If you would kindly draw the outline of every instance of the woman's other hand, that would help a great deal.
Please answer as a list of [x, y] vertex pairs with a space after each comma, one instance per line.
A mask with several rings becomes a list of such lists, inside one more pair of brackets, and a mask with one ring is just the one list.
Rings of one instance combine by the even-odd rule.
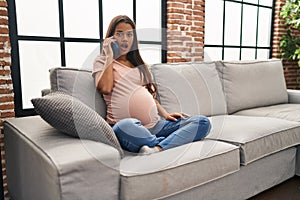
[[174, 112], [176, 113], [172, 113], [165, 116], [165, 119], [172, 121], [177, 121], [178, 118], [182, 118], [185, 117], [181, 114], [183, 113]]

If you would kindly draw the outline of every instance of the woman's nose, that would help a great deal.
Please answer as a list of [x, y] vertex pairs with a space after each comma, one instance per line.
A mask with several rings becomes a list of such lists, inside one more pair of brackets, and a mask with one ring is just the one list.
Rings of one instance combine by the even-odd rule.
[[128, 37], [125, 33], [123, 37], [122, 36], [122, 41], [128, 41]]

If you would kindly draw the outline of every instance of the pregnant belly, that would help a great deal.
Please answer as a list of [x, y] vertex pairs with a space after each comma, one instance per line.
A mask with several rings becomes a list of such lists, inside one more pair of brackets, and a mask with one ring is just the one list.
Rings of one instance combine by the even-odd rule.
[[129, 112], [131, 117], [134, 118], [139, 119], [143, 125], [149, 128], [156, 124], [159, 118], [157, 108], [154, 100], [152, 96], [144, 87], [141, 87], [137, 89], [130, 95], [129, 102]]

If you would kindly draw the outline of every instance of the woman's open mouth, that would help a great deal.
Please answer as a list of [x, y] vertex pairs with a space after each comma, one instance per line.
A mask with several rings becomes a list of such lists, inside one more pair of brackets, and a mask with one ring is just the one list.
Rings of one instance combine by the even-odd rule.
[[124, 51], [128, 50], [128, 44], [124, 43], [120, 45], [120, 48]]

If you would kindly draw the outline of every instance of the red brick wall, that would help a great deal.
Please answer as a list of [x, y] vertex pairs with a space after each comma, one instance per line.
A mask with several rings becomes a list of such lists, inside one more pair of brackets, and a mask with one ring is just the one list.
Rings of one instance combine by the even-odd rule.
[[4, 185], [5, 191], [7, 190], [6, 179], [6, 172], [4, 156], [5, 156], [4, 151], [4, 138], [3, 121], [8, 118], [15, 117], [14, 110], [14, 98], [10, 67], [11, 65], [10, 47], [9, 36], [8, 23], [7, 0], [0, 0], [0, 129], [1, 131], [0, 136], [1, 156]]
[[[274, 58], [278, 58], [280, 57], [279, 46], [280, 41], [282, 36], [286, 33], [286, 27], [282, 18], [280, 18], [280, 13], [281, 7], [285, 4], [286, 0], [276, 0], [275, 3], [275, 12], [274, 27], [274, 31], [272, 52], [272, 57]], [[300, 67], [298, 67], [297, 62], [298, 61], [287, 61], [284, 59], [283, 61], [285, 77], [287, 86], [290, 89], [300, 89]], [[294, 35], [300, 38], [300, 31], [293, 31]]]
[[205, 0], [167, 0], [167, 31], [168, 45], [167, 62], [179, 62], [202, 61], [204, 58], [204, 22]]

